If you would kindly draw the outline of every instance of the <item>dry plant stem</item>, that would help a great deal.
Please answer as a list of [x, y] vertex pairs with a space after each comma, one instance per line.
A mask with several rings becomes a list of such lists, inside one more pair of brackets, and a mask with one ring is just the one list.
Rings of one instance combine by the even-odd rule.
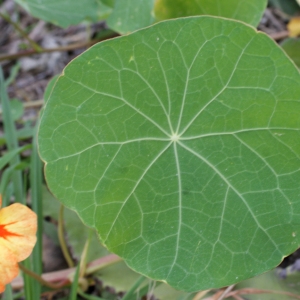
[[191, 300], [199, 300], [203, 299], [204, 296], [209, 292], [210, 292], [210, 290], [207, 290], [199, 292], [194, 296], [195, 297]]
[[4, 14], [0, 12], [0, 17], [1, 17], [15, 28], [29, 43], [34, 50], [38, 53], [42, 51], [43, 49], [34, 41], [30, 38], [16, 22], [12, 21], [10, 17], [9, 16]]
[[[23, 107], [26, 109], [27, 108], [32, 108], [39, 107], [43, 106], [45, 102], [44, 99], [37, 99], [39, 100], [35, 100], [26, 102], [23, 103]], [[4, 114], [3, 113], [1, 109], [0, 110], [0, 115]]]
[[227, 297], [228, 293], [234, 288], [235, 284], [228, 286], [225, 290], [217, 300], [222, 300]]
[[54, 284], [45, 280], [40, 276], [37, 274], [26, 268], [21, 264], [19, 264], [19, 268], [25, 273], [39, 282], [43, 285], [48, 287], [52, 289], [57, 289], [62, 287], [70, 283], [68, 279], [65, 279], [64, 282], [58, 284]]
[[281, 32], [276, 32], [268, 35], [270, 36], [270, 37], [276, 41], [279, 40], [284, 39], [288, 37], [289, 37], [289, 32], [287, 31], [279, 31]]
[[[17, 53], [0, 55], [0, 61], [17, 59], [23, 57], [30, 56], [36, 54], [49, 53], [54, 52], [58, 52], [69, 51], [78, 49], [83, 48], [87, 48], [99, 42], [119, 36], [117, 33], [114, 33], [110, 36], [105, 38], [88, 41], [72, 44], [65, 46], [53, 48], [41, 48], [40, 52], [34, 49], [23, 51], [21, 51]], [[283, 31], [281, 32], [268, 35], [275, 40], [279, 40], [288, 37], [289, 34], [288, 31]]]
[[285, 295], [296, 299], [300, 299], [300, 296], [289, 292], [278, 291], [274, 290], [269, 290], [250, 288], [245, 288], [237, 290], [231, 292], [227, 294], [227, 297], [232, 297], [241, 295], [254, 294], [272, 294]]
[[224, 290], [219, 290], [215, 292], [216, 293], [211, 296], [204, 298], [202, 299], [205, 300], [218, 300], [221, 295], [222, 295], [223, 291]]
[[38, 52], [34, 49], [29, 50], [20, 52], [14, 54], [0, 55], [0, 61], [17, 59], [21, 57], [28, 56], [36, 54], [46, 53], [66, 51], [74, 50], [82, 48], [89, 47], [97, 43], [107, 39], [108, 39], [119, 36], [115, 33], [110, 36], [103, 39], [97, 39], [86, 42], [77, 43], [65, 46], [53, 48], [42, 48], [42, 50]]
[[[47, 273], [41, 276], [44, 281], [48, 283], [52, 284], [55, 282], [59, 282], [61, 283], [55, 285], [61, 287], [66, 284], [70, 280], [68, 279], [70, 275], [70, 274], [74, 273], [76, 268], [74, 267], [75, 268], [71, 268], [63, 270]], [[92, 270], [99, 270], [113, 264], [120, 262], [122, 259], [116, 255], [115, 254], [111, 254], [106, 256], [91, 262], [91, 263], [87, 264], [87, 267], [86, 274], [90, 274], [93, 273]], [[24, 284], [23, 279], [20, 275], [17, 278], [13, 280], [12, 285], [13, 289], [19, 289], [23, 288]]]
[[85, 274], [88, 275], [90, 275], [101, 269], [105, 268], [106, 267], [122, 261], [122, 259], [118, 256], [114, 254], [110, 254], [110, 255], [103, 257], [88, 264], [87, 267]]
[[45, 102], [44, 99], [41, 99], [32, 101], [24, 102], [23, 104], [24, 108], [28, 108], [39, 107], [43, 106]]
[[245, 300], [245, 299], [237, 295], [232, 295], [232, 297], [236, 300]]

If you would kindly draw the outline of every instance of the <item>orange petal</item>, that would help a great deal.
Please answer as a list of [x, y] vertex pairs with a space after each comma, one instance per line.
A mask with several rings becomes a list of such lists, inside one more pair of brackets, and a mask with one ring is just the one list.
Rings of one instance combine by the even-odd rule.
[[[17, 262], [21, 261], [27, 258], [31, 253], [34, 246], [36, 242], [37, 220], [36, 214], [31, 210], [25, 206], [18, 203], [16, 203], [11, 205], [0, 210], [0, 251], [1, 253], [3, 248], [9, 249], [15, 258]], [[0, 274], [2, 271], [0, 268]]]
[[18, 275], [19, 271], [19, 269], [16, 258], [13, 254], [8, 248], [0, 246], [0, 293], [2, 293], [5, 289], [5, 285], [11, 282]]

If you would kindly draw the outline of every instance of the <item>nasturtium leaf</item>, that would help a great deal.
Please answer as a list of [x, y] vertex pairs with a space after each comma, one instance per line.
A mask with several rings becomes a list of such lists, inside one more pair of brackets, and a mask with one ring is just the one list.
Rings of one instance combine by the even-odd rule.
[[[155, 22], [173, 18], [184, 17], [199, 15], [209, 15], [218, 16], [240, 20], [250, 24], [256, 27], [259, 23], [260, 20], [267, 5], [267, 0], [213, 0], [129, 0], [115, 0], [112, 12], [107, 21], [108, 26], [114, 30], [122, 34], [126, 34], [133, 31], [150, 25]], [[101, 0], [107, 2], [111, 5], [114, 3], [109, 0]]]
[[103, 4], [107, 6], [112, 8], [113, 6], [114, 8], [115, 0], [100, 0]]
[[121, 256], [131, 268], [154, 279], [165, 281], [175, 288], [190, 291], [225, 286], [256, 275], [274, 267], [287, 255], [294, 251], [300, 244], [300, 113], [300, 76], [298, 70], [281, 49], [267, 36], [240, 22], [212, 17], [203, 16], [166, 21], [128, 35], [95, 45], [70, 63], [59, 78], [46, 105], [39, 131], [40, 154], [46, 165], [45, 169], [48, 185], [57, 198], [77, 212], [86, 225], [96, 228], [103, 244], [111, 251]]
[[115, 0], [113, 11], [107, 20], [107, 25], [112, 29], [122, 34], [131, 32], [133, 31], [147, 26], [153, 24], [154, 20], [153, 9], [155, 0], [120, 0]]
[[34, 16], [62, 27], [66, 27], [77, 24], [85, 20], [92, 21], [96, 21], [100, 18], [106, 16], [108, 12], [108, 8], [98, 0], [81, 0], [79, 1], [69, 0], [14, 0]]
[[56, 75], [54, 76], [49, 80], [46, 88], [44, 94], [44, 101], [46, 102], [48, 99], [55, 84], [59, 76], [60, 75]]
[[294, 62], [298, 67], [299, 69], [300, 67], [300, 38], [288, 38], [281, 43], [281, 46], [287, 54]]
[[218, 16], [240, 20], [252, 25], [256, 27], [259, 23], [262, 17], [264, 11], [267, 5], [267, 0], [247, 0], [245, 1], [237, 0], [166, 0], [155, 0], [155, 15], [157, 20], [163, 20], [167, 19], [198, 15], [209, 15]]
[[296, 15], [299, 11], [300, 9], [298, 4], [296, 2], [300, 0], [269, 0], [269, 3], [271, 6], [279, 9], [284, 13], [291, 16]]

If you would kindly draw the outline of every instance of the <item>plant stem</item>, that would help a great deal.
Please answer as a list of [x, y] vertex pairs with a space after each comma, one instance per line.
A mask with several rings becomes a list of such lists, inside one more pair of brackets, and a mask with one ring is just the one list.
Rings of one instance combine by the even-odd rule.
[[134, 294], [137, 289], [143, 282], [146, 278], [143, 276], [141, 276], [128, 291], [124, 296], [122, 299], [123, 300], [129, 300], [136, 299], [136, 296], [135, 298]]
[[80, 263], [76, 268], [75, 274], [74, 277], [72, 281], [71, 289], [69, 297], [69, 300], [76, 300], [77, 298], [78, 283], [80, 270]]
[[220, 296], [218, 299], [219, 300], [220, 300], [224, 299], [227, 295], [235, 286], [235, 284], [228, 286]]
[[[69, 283], [69, 279], [68, 279], [71, 274], [75, 272], [75, 268], [71, 268], [58, 271], [57, 271], [44, 274], [41, 276], [36, 275], [41, 278], [46, 282], [52, 284], [54, 283], [52, 282], [64, 282], [56, 285], [58, 286], [56, 287], [62, 286], [61, 287], [65, 285], [62, 283]], [[93, 273], [88, 271], [91, 270], [99, 270], [115, 263], [116, 263], [120, 262], [121, 258], [116, 255], [112, 254], [110, 254], [106, 256], [93, 261], [87, 264], [88, 268], [87, 269], [86, 274], [90, 274]], [[11, 284], [12, 284], [13, 289], [20, 289], [24, 287], [23, 279], [20, 275], [17, 278], [13, 280]]]
[[64, 207], [61, 203], [60, 208], [58, 223], [58, 236], [62, 252], [67, 263], [69, 267], [74, 267], [74, 263], [68, 250], [68, 248], [65, 241], [64, 234], [63, 222], [64, 220], [63, 213], [64, 215]]
[[3, 13], [0, 12], [0, 17], [1, 17], [15, 28], [29, 43], [34, 50], [38, 53], [43, 51], [43, 48], [39, 46], [36, 42], [32, 40], [22, 28], [7, 15]]
[[40, 54], [44, 53], [48, 53], [60, 51], [68, 51], [82, 48], [89, 47], [97, 43], [107, 39], [108, 39], [119, 36], [115, 33], [111, 33], [109, 34], [111, 35], [100, 38], [89, 41], [88, 41], [77, 43], [72, 44], [65, 46], [53, 48], [44, 48], [40, 51], [39, 52], [34, 49], [24, 51], [13, 54], [10, 54], [0, 55], [0, 61], [9, 60], [13, 60], [21, 57], [33, 55], [38, 53]]
[[90, 228], [88, 238], [84, 246], [81, 256], [80, 263], [80, 267], [79, 278], [80, 278], [84, 277], [86, 270], [86, 261], [89, 248], [93, 231]]
[[122, 261], [122, 258], [121, 258], [116, 255], [113, 254], [106, 256], [89, 263], [87, 268], [85, 274], [88, 275], [92, 274], [106, 267], [110, 266], [114, 264]]
[[33, 278], [39, 282], [43, 285], [48, 287], [52, 289], [57, 289], [62, 287], [66, 285], [67, 284], [69, 284], [69, 280], [66, 279], [65, 281], [59, 284], [54, 284], [43, 279], [42, 277], [28, 269], [21, 264], [19, 264], [19, 268], [25, 273], [29, 276]]

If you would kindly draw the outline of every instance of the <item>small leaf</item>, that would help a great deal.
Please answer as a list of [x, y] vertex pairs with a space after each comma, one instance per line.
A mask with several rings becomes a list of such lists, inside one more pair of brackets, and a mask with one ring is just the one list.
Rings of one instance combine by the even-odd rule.
[[298, 67], [299, 69], [300, 67], [300, 39], [290, 38], [285, 40], [281, 43], [281, 45], [282, 47], [287, 54], [294, 62]]
[[[292, 16], [297, 14], [300, 10], [299, 6], [295, 0], [269, 0], [271, 6], [275, 7], [281, 10], [286, 14]], [[296, 0], [298, 1], [300, 0]]]
[[79, 1], [67, 0], [14, 0], [34, 16], [62, 27], [67, 27], [71, 25], [77, 24], [85, 20], [93, 21], [97, 21], [101, 15], [101, 11], [99, 11], [99, 2], [96, 0], [81, 0]]
[[128, 33], [141, 28], [151, 25], [154, 21], [154, 17], [152, 12], [155, 0], [132, 0], [128, 1], [120, 0], [115, 0], [115, 4], [112, 13], [108, 18], [107, 23], [109, 27], [116, 31], [120, 33]]
[[299, 72], [283, 51], [266, 35], [243, 23], [231, 20], [204, 16], [167, 21], [129, 35], [95, 45], [70, 63], [58, 80], [46, 105], [39, 131], [40, 154], [46, 165], [46, 176], [50, 189], [65, 205], [75, 210], [87, 225], [96, 228], [102, 241], [108, 249], [122, 257], [131, 268], [154, 279], [165, 281], [177, 289], [192, 291], [226, 286], [266, 271], [278, 265], [283, 257], [298, 249], [300, 242], [299, 222], [300, 212], [300, 155], [299, 151], [300, 127], [300, 79]]
[[102, 3], [107, 6], [113, 8], [115, 4], [115, 0], [101, 0]]

